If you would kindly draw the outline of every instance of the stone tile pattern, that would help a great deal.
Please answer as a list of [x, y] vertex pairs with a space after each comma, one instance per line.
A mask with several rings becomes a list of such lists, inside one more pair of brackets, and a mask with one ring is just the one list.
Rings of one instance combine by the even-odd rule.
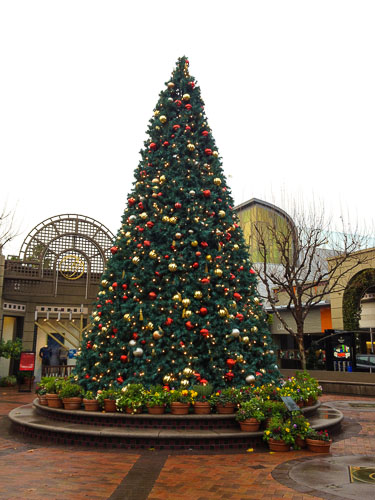
[[[270, 453], [263, 448], [256, 448], [241, 452], [226, 450], [222, 452], [177, 451], [163, 452], [148, 450], [104, 450], [29, 441], [11, 433], [7, 413], [15, 407], [31, 402], [35, 396], [29, 393], [21, 394], [14, 390], [0, 388], [0, 499], [5, 500], [33, 500], [46, 499], [63, 500], [98, 499], [157, 500], [204, 500], [208, 499], [259, 500], [316, 500], [323, 497], [318, 493], [297, 491], [290, 485], [282, 484], [271, 476], [274, 469], [284, 463], [299, 459], [306, 459], [314, 455], [305, 451], [282, 453]], [[375, 413], [356, 410], [344, 412], [354, 423], [358, 421], [361, 427], [355, 427], [355, 432], [334, 442], [332, 446], [332, 454], [375, 454]], [[355, 396], [325, 395], [321, 401], [356, 400]], [[357, 398], [361, 401], [372, 398]]]

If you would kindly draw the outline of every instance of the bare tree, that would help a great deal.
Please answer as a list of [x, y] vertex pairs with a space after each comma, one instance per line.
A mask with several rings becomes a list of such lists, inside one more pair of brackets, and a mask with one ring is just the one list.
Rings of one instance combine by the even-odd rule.
[[[294, 205], [290, 218], [270, 213], [266, 220], [256, 221], [252, 223], [250, 250], [257, 254], [257, 262], [254, 266], [263, 285], [264, 297], [286, 331], [295, 338], [299, 350], [302, 368], [306, 368], [304, 341], [305, 320], [312, 308], [334, 291], [344, 290], [343, 278], [362, 266], [368, 256], [358, 251], [368, 247], [369, 238], [361, 235], [357, 228], [353, 229], [341, 219], [340, 232], [333, 229], [331, 220], [327, 220], [324, 207], [318, 210], [315, 205], [307, 210], [299, 210]], [[277, 294], [281, 292], [286, 300], [286, 310], [290, 312], [295, 322], [288, 321], [277, 306]]]
[[0, 213], [0, 254], [4, 253], [3, 252], [3, 247], [17, 236], [19, 232], [15, 228], [15, 210], [8, 209], [5, 204]]

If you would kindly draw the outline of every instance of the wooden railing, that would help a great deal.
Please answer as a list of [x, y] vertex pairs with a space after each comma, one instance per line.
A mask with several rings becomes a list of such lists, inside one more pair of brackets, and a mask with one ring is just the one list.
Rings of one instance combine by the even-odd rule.
[[71, 374], [74, 367], [73, 365], [58, 365], [54, 366], [42, 366], [42, 376], [63, 377], [67, 377]]

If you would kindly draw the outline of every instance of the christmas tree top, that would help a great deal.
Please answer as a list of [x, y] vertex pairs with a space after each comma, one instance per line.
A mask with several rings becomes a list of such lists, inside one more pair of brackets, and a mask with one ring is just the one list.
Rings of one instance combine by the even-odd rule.
[[239, 386], [259, 380], [264, 383], [277, 379], [279, 375], [264, 314], [257, 294], [256, 277], [249, 262], [247, 249], [222, 168], [218, 151], [204, 112], [204, 103], [195, 80], [189, 73], [189, 61], [182, 56], [160, 96], [148, 128], [148, 135], [135, 176], [134, 188], [129, 195], [121, 225], [102, 279], [92, 319], [92, 327], [85, 336], [76, 369], [79, 381], [89, 389], [95, 390], [110, 387], [120, 387], [130, 382], [141, 382], [146, 385], [166, 384], [172, 387], [187, 387], [195, 383], [208, 381], [216, 388]]

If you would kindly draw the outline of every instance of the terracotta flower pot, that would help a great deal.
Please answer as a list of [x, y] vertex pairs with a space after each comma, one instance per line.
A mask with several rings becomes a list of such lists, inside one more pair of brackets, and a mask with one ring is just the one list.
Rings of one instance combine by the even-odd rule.
[[48, 405], [48, 407], [55, 408], [63, 408], [63, 403], [62, 401], [57, 394], [46, 394], [47, 401]]
[[83, 403], [86, 411], [99, 411], [99, 404], [97, 400], [95, 399], [83, 399]]
[[81, 397], [71, 397], [69, 398], [63, 398], [63, 403], [65, 411], [66, 410], [79, 410], [81, 409], [82, 399]]
[[38, 396], [39, 404], [43, 406], [48, 406], [48, 402], [46, 396], [44, 395], [39, 396], [38, 394]]
[[241, 429], [241, 431], [250, 432], [254, 432], [258, 431], [260, 427], [260, 423], [257, 419], [253, 418], [250, 418], [243, 421], [239, 422]]
[[176, 402], [172, 402], [170, 406], [171, 408], [171, 413], [175, 415], [179, 415], [188, 414], [190, 405], [190, 403], [184, 403]]
[[310, 396], [305, 402], [305, 406], [312, 406], [316, 404], [316, 399], [314, 399], [314, 398]]
[[276, 440], [272, 438], [268, 441], [269, 447], [269, 448], [271, 451], [280, 452], [286, 452], [290, 451], [290, 445], [286, 443], [282, 440]]
[[150, 414], [164, 414], [165, 412], [165, 407], [164, 405], [150, 406], [147, 405], [149, 415]]
[[107, 412], [116, 412], [116, 401], [112, 399], [104, 399], [104, 411]]
[[316, 440], [306, 438], [306, 442], [308, 450], [313, 452], [316, 453], [329, 453], [332, 440], [328, 441]]
[[305, 448], [306, 448], [306, 440], [300, 436], [298, 435], [296, 438], [295, 445], [302, 449]]
[[216, 407], [218, 413], [221, 414], [229, 414], [234, 413], [235, 409], [235, 404], [233, 403], [228, 403], [224, 404], [217, 404]]
[[211, 407], [209, 402], [195, 402], [194, 407], [194, 413], [197, 414], [210, 414], [211, 410]]

